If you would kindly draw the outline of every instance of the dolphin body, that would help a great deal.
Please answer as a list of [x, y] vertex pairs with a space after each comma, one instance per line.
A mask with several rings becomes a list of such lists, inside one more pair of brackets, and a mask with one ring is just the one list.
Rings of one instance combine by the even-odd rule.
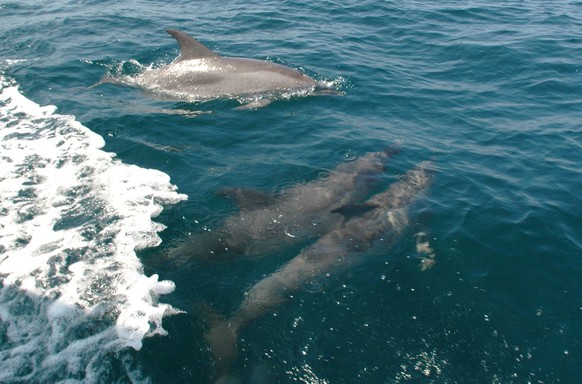
[[121, 84], [138, 87], [162, 99], [191, 102], [201, 102], [220, 98], [227, 99], [237, 98], [248, 102], [240, 108], [255, 108], [267, 105], [274, 99], [287, 95], [308, 95], [316, 92], [332, 94], [337, 92], [320, 86], [315, 80], [299, 71], [279, 64], [254, 59], [220, 56], [185, 33], [174, 29], [170, 29], [166, 31], [176, 39], [180, 47], [180, 55], [171, 64], [154, 69], [146, 70], [135, 76], [127, 76], [119, 79], [108, 77], [101, 81]]
[[285, 189], [277, 197], [256, 191], [237, 188], [221, 192], [237, 201], [240, 208], [238, 213], [227, 218], [221, 227], [213, 231], [192, 235], [181, 244], [151, 261], [151, 266], [179, 268], [193, 260], [213, 260], [237, 257], [255, 257], [271, 253], [287, 246], [321, 236], [343, 219], [343, 215], [350, 215], [350, 212], [341, 212], [341, 208], [362, 201], [369, 193], [375, 177], [383, 171], [389, 158], [399, 150], [397, 146], [391, 146], [382, 151], [371, 152], [352, 161], [341, 163], [326, 177]]
[[362, 260], [362, 253], [369, 249], [375, 241], [381, 240], [384, 248], [391, 247], [399, 238], [409, 224], [408, 206], [424, 192], [431, 185], [433, 177], [429, 162], [423, 162], [386, 190], [373, 196], [363, 204], [363, 214], [341, 222], [277, 271], [258, 282], [245, 294], [245, 298], [236, 311], [227, 319], [216, 321], [206, 334], [206, 339], [210, 346], [220, 374], [226, 374], [236, 355], [236, 343], [237, 333], [251, 322], [269, 312], [289, 299], [292, 294], [301, 289], [311, 278], [343, 270]]

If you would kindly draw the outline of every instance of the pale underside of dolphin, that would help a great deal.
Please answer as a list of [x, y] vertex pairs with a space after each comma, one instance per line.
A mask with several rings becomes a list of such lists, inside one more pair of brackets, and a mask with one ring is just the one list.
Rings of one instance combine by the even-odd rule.
[[230, 260], [234, 257], [256, 257], [272, 253], [287, 246], [321, 236], [350, 213], [335, 211], [341, 207], [360, 202], [367, 196], [379, 174], [384, 171], [388, 159], [398, 151], [398, 146], [391, 146], [382, 151], [368, 153], [352, 161], [341, 163], [326, 177], [314, 180], [305, 184], [295, 185], [284, 190], [275, 197], [258, 191], [235, 188], [222, 192], [236, 200], [240, 208], [239, 212], [228, 217], [219, 229], [192, 235], [181, 244], [151, 262], [151, 266], [179, 268], [193, 260], [204, 260], [208, 261], [225, 259]]
[[288, 300], [297, 291], [303, 288], [310, 279], [323, 276], [346, 269], [362, 261], [364, 253], [375, 243], [381, 242], [384, 251], [389, 249], [401, 236], [409, 224], [409, 205], [416, 200], [429, 188], [433, 179], [430, 162], [423, 162], [386, 190], [371, 197], [363, 205], [372, 208], [363, 210], [360, 216], [353, 217], [339, 223], [322, 236], [312, 245], [303, 249], [301, 253], [275, 272], [259, 281], [245, 293], [245, 299], [229, 318], [217, 321], [207, 332], [206, 337], [216, 362], [220, 374], [226, 374], [236, 355], [236, 341], [238, 332], [254, 320], [264, 315]]
[[228, 57], [220, 56], [185, 33], [177, 30], [169, 29], [166, 31], [176, 39], [180, 47], [180, 55], [171, 64], [153, 69], [148, 69], [137, 75], [114, 78], [108, 77], [102, 81], [138, 87], [160, 99], [190, 102], [200, 102], [218, 99], [237, 99], [244, 103], [243, 107], [252, 108], [265, 106], [273, 100], [284, 97], [318, 94], [341, 94], [334, 90], [324, 87], [310, 77], [295, 69], [271, 62], [247, 58]]

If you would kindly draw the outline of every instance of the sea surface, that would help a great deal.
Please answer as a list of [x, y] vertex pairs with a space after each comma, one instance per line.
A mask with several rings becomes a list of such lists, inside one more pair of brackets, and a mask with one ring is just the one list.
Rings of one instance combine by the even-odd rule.
[[[582, 2], [578, 1], [296, 1], [17, 1], [0, 2], [0, 383], [255, 383], [579, 383], [582, 363]], [[201, 233], [215, 231], [240, 208], [217, 192], [234, 187], [275, 194], [322, 179], [338, 166], [393, 145], [401, 150], [375, 179], [369, 195], [384, 190], [421, 161], [433, 161], [434, 183], [412, 205], [410, 225], [395, 246], [371, 250], [360, 265], [322, 275], [239, 332], [236, 360], [225, 378], [221, 376], [205, 335], [215, 319], [226, 318], [237, 309], [251, 287], [279, 269], [318, 239], [305, 240], [259, 257], [171, 264], [176, 248]], [[174, 39], [164, 31], [169, 28], [184, 30], [221, 55], [247, 57], [280, 63], [300, 70], [344, 95], [290, 95], [259, 109], [240, 111], [237, 98], [197, 103], [162, 101], [137, 89], [111, 84], [94, 85], [104, 76], [128, 76], [170, 63], [180, 53]], [[434, 256], [432, 268], [420, 268], [426, 249]], [[419, 248], [418, 232], [428, 241]]]

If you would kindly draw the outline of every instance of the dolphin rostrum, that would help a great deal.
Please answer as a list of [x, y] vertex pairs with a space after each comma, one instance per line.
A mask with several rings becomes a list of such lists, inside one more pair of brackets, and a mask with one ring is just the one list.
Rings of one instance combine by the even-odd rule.
[[150, 261], [152, 266], [178, 268], [193, 260], [213, 260], [235, 256], [258, 256], [270, 253], [287, 246], [321, 236], [341, 220], [346, 213], [334, 210], [359, 202], [368, 195], [373, 184], [374, 177], [383, 171], [389, 157], [398, 152], [398, 146], [391, 146], [382, 151], [371, 152], [352, 161], [341, 163], [326, 177], [284, 189], [277, 197], [256, 191], [237, 188], [221, 191], [236, 200], [240, 208], [238, 213], [227, 218], [221, 227], [213, 231], [192, 235], [176, 247]]
[[206, 339], [210, 346], [218, 368], [221, 374], [227, 373], [236, 353], [236, 343], [237, 333], [252, 321], [271, 311], [286, 301], [312, 278], [343, 270], [361, 261], [363, 253], [371, 247], [374, 241], [382, 241], [383, 249], [392, 246], [408, 226], [409, 220], [408, 206], [421, 195], [432, 183], [433, 173], [430, 169], [432, 162], [422, 162], [386, 190], [371, 197], [363, 206], [372, 209], [365, 209], [361, 215], [347, 219], [337, 225], [281, 268], [258, 282], [245, 294], [245, 298], [238, 308], [229, 318], [215, 322], [206, 334]]
[[279, 64], [255, 59], [220, 56], [185, 33], [174, 29], [170, 29], [166, 31], [176, 39], [180, 47], [180, 55], [171, 64], [153, 69], [148, 69], [137, 75], [118, 78], [105, 77], [100, 83], [109, 82], [138, 87], [162, 99], [191, 102], [201, 102], [216, 99], [236, 99], [246, 104], [238, 108], [257, 108], [267, 105], [273, 100], [284, 96], [307, 95], [316, 93], [339, 94], [338, 92], [320, 85], [315, 80], [299, 71]]

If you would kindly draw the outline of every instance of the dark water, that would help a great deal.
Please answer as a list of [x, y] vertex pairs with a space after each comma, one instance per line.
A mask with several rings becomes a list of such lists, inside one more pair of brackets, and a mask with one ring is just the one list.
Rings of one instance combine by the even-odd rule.
[[[158, 296], [166, 290], [145, 288], [147, 309], [167, 304], [186, 312], [163, 318], [167, 336], [149, 335], [146, 329], [128, 342], [118, 343], [115, 331], [94, 344], [90, 336], [113, 329], [125, 302], [105, 288], [112, 283], [90, 284], [78, 296], [60, 288], [75, 279], [46, 279], [35, 268], [19, 276], [7, 261], [14, 249], [35, 241], [12, 234], [26, 231], [27, 217], [14, 221], [8, 213], [21, 199], [32, 205], [58, 206], [38, 191], [9, 201], [7, 170], [18, 152], [17, 135], [5, 140], [15, 152], [0, 155], [3, 160], [0, 253], [0, 275], [4, 285], [0, 305], [0, 364], [3, 382], [52, 382], [70, 380], [98, 382], [208, 383], [216, 379], [212, 357], [203, 336], [206, 326], [201, 302], [226, 315], [237, 308], [245, 291], [310, 244], [293, 246], [260, 259], [210, 265], [195, 263], [178, 271], [153, 268], [149, 262], [190, 234], [216, 228], [237, 208], [215, 192], [233, 186], [274, 191], [316, 179], [340, 164], [399, 141], [402, 150], [390, 164], [378, 187], [382, 189], [420, 161], [435, 158], [436, 176], [429, 193], [418, 202], [413, 226], [395, 247], [348, 271], [332, 275], [297, 293], [287, 305], [249, 325], [239, 336], [239, 354], [232, 375], [242, 383], [393, 383], [576, 382], [582, 358], [582, 173], [582, 3], [576, 1], [440, 2], [406, 1], [312, 2], [174, 2], [20, 1], [0, 3], [0, 62], [6, 87], [17, 84], [23, 95], [41, 105], [57, 105], [59, 115], [71, 115], [105, 140], [104, 151], [116, 153], [118, 161], [102, 167], [107, 170], [127, 165], [124, 179], [87, 185], [85, 195], [98, 202], [76, 214], [61, 210], [48, 229], [79, 228], [93, 222], [91, 242], [77, 257], [82, 260], [105, 239], [110, 253], [98, 253], [91, 263], [116, 253], [122, 246], [100, 233], [123, 233], [125, 226], [113, 226], [135, 199], [126, 186], [138, 182], [146, 185], [135, 194], [146, 201], [151, 189], [172, 189], [167, 179], [142, 169], [162, 170], [189, 200], [171, 195], [157, 221], [167, 226], [156, 249], [154, 239], [138, 244], [121, 256], [134, 257], [134, 247], [145, 268], [132, 264], [132, 272], [175, 282], [174, 293]], [[155, 100], [134, 89], [107, 84], [88, 90], [107, 72], [131, 73], [136, 67], [169, 63], [179, 52], [165, 28], [184, 29], [221, 54], [266, 59], [294, 67], [345, 92], [344, 96], [293, 97], [254, 111], [238, 111], [236, 99], [190, 104]], [[55, 319], [52, 301], [73, 296], [72, 304], [87, 320], [73, 332], [61, 323], [50, 332], [24, 330], [17, 319], [29, 312]], [[32, 118], [9, 108], [5, 99], [0, 131], [18, 124], [55, 130], [71, 127], [64, 119]], [[421, 272], [413, 235], [419, 227], [428, 233], [437, 264]], [[87, 308], [104, 301], [113, 303], [106, 316], [87, 314]], [[62, 358], [61, 350], [78, 353], [57, 370], [49, 368]], [[166, 113], [162, 110], [213, 111], [194, 117]], [[104, 185], [121, 184], [110, 196], [93, 197]], [[127, 271], [102, 276], [115, 283], [127, 280]], [[21, 163], [41, 172], [44, 166], [28, 156]], [[159, 230], [147, 217], [149, 238]], [[100, 269], [86, 267], [85, 280]], [[61, 244], [57, 256], [75, 247]], [[86, 346], [75, 351], [65, 347], [76, 343]], [[115, 193], [128, 197], [119, 204]]]

